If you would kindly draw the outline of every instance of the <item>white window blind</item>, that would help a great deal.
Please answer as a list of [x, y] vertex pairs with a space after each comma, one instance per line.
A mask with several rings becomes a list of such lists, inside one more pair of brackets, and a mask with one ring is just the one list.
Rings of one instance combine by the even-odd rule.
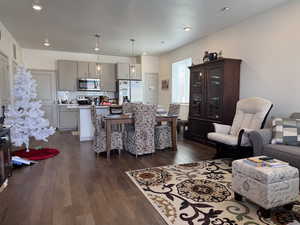
[[172, 64], [172, 102], [174, 103], [178, 103], [182, 104], [185, 103], [189, 103], [190, 82], [190, 72], [188, 67], [192, 65], [192, 59], [188, 58], [183, 60], [176, 62]]

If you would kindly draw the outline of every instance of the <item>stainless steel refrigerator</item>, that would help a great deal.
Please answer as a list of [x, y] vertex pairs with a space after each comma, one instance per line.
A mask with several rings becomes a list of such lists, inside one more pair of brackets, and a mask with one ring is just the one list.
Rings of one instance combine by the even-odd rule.
[[118, 94], [119, 104], [120, 106], [123, 102], [123, 99], [126, 95], [127, 96], [130, 102], [143, 102], [143, 83], [142, 81], [118, 80]]

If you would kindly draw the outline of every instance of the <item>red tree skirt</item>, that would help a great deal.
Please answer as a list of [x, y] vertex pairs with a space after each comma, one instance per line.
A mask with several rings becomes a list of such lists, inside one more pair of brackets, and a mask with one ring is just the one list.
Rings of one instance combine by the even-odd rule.
[[60, 153], [60, 151], [56, 149], [44, 148], [40, 149], [30, 149], [30, 151], [28, 152], [26, 152], [26, 149], [16, 151], [11, 154], [14, 156], [18, 156], [22, 158], [25, 158], [29, 160], [42, 160], [50, 158], [55, 156]]

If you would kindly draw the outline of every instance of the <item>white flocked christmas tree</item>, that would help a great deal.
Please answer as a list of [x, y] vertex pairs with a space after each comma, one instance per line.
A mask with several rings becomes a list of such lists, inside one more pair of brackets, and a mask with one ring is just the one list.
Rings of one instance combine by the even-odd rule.
[[19, 67], [16, 74], [14, 83], [13, 92], [14, 99], [13, 104], [8, 106], [8, 110], [6, 114], [5, 124], [11, 126], [11, 139], [15, 146], [20, 146], [25, 145], [27, 151], [29, 151], [29, 143], [30, 137], [34, 137], [36, 140], [40, 140], [47, 141], [47, 139], [50, 135], [54, 134], [55, 130], [51, 127], [49, 127], [49, 121], [43, 117], [45, 112], [41, 110], [41, 102], [37, 98], [37, 93], [36, 89], [37, 85], [30, 72], [23, 67]]

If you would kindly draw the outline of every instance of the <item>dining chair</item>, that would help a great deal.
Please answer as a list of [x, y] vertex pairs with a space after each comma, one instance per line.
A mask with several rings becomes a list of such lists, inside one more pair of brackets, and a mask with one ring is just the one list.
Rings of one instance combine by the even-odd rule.
[[[164, 124], [155, 126], [155, 148], [161, 150], [167, 148], [171, 148], [172, 146], [172, 136], [171, 138], [172, 132], [170, 123], [166, 123], [168, 124]], [[180, 112], [180, 104], [170, 104], [169, 107], [168, 116], [178, 116]]]
[[157, 105], [152, 105], [136, 104], [134, 112], [134, 128], [127, 130], [127, 135], [125, 141], [124, 139], [125, 150], [137, 156], [146, 154], [155, 153], [154, 134], [154, 129], [156, 122], [156, 115]]
[[[143, 103], [132, 103], [126, 102], [122, 104], [122, 108], [123, 114], [132, 114], [133, 116], [135, 109], [135, 108], [137, 105], [141, 105]], [[133, 131], [134, 129], [134, 124], [125, 124], [123, 127], [123, 140], [126, 140], [127, 138], [127, 134], [130, 130]]]
[[[106, 152], [106, 139], [105, 122], [103, 116], [96, 113], [96, 107], [92, 105], [91, 111], [91, 115], [92, 121], [94, 128], [94, 136], [92, 146], [93, 144], [93, 149], [97, 154], [97, 155], [102, 152]], [[112, 130], [111, 137], [111, 149], [116, 149], [120, 152], [123, 148], [122, 131], [120, 131]]]

